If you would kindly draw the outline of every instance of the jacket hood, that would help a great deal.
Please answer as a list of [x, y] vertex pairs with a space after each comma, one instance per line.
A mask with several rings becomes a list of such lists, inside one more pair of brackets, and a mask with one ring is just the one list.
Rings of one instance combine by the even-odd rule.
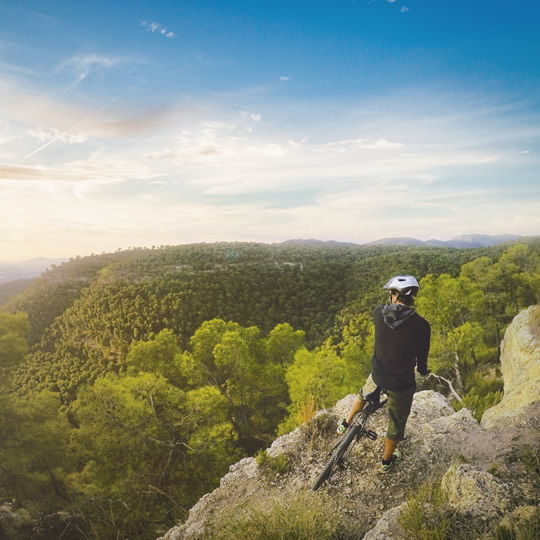
[[395, 329], [402, 324], [415, 313], [414, 308], [400, 304], [387, 304], [382, 307], [382, 313], [384, 321], [391, 329]]

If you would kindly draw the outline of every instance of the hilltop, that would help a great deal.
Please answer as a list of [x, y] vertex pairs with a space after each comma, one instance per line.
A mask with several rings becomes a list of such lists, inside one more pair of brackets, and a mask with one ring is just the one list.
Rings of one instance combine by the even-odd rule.
[[[184, 519], [193, 507], [189, 523], [199, 523], [197, 501], [222, 483], [221, 498], [245, 500], [230, 487], [240, 476], [225, 476], [232, 463], [241, 477], [255, 474], [256, 483], [243, 485], [248, 493], [272, 495], [296, 488], [280, 508], [334, 508], [303, 490], [320, 468], [335, 425], [335, 415], [348, 405], [346, 400], [332, 413], [335, 403], [358, 389], [368, 375], [373, 345], [372, 309], [388, 299], [381, 286], [392, 274], [410, 273], [421, 281], [415, 308], [433, 325], [429, 365], [434, 372], [452, 381], [466, 409], [440, 394], [443, 388], [429, 387], [415, 406], [424, 427], [411, 425], [408, 453], [419, 458], [407, 461], [391, 490], [404, 498], [406, 485], [417, 487], [447, 432], [453, 441], [439, 461], [447, 470], [459, 445], [470, 466], [485, 466], [474, 461], [465, 434], [496, 442], [478, 422], [488, 409], [511, 411], [524, 395], [521, 378], [507, 384], [499, 363], [502, 336], [511, 319], [524, 308], [538, 303], [540, 291], [539, 238], [476, 249], [379, 246], [291, 246], [244, 243], [202, 244], [134, 250], [76, 258], [49, 270], [0, 308], [0, 424], [5, 445], [0, 445], [0, 529], [15, 521], [20, 524], [18, 538], [119, 538], [156, 538]], [[354, 464], [370, 479], [381, 441], [367, 446], [365, 462], [358, 456]], [[378, 503], [362, 522], [373, 527], [381, 512], [396, 505], [365, 488]], [[363, 490], [362, 484], [336, 475], [327, 491]], [[505, 456], [502, 465], [516, 474], [516, 469]], [[322, 522], [335, 523], [335, 507]], [[505, 409], [502, 386], [512, 405]], [[359, 509], [342, 502], [359, 519]], [[373, 423], [382, 431], [383, 416]], [[431, 446], [414, 446], [427, 439]]]
[[[313, 538], [331, 538], [329, 528], [339, 530], [339, 538], [406, 539], [414, 537], [414, 530], [448, 535], [453, 538], [493, 538], [496, 530], [501, 534], [518, 534], [510, 538], [531, 538], [539, 532], [537, 503], [540, 457], [537, 444], [540, 404], [540, 306], [535, 306], [521, 313], [508, 329], [503, 344], [502, 368], [505, 373], [505, 397], [499, 405], [487, 411], [485, 420], [478, 424], [466, 407], [455, 413], [443, 395], [431, 390], [417, 392], [415, 396], [407, 431], [407, 438], [401, 446], [404, 458], [393, 473], [386, 476], [377, 475], [376, 466], [382, 452], [382, 438], [386, 425], [386, 412], [379, 409], [372, 418], [370, 428], [382, 436], [375, 444], [363, 438], [347, 459], [345, 466], [334, 474], [320, 492], [312, 493], [309, 488], [324, 466], [327, 451], [334, 443], [336, 422], [348, 411], [354, 395], [347, 396], [330, 409], [321, 411], [293, 432], [278, 439], [267, 449], [265, 459], [247, 458], [233, 465], [216, 490], [205, 496], [193, 507], [186, 522], [168, 532], [161, 540], [189, 540], [218, 537], [232, 540], [231, 530], [239, 531], [242, 525], [248, 532], [257, 520], [265, 519], [276, 532], [287, 524], [300, 522], [301, 516], [287, 515], [286, 507], [307, 515], [306, 522], [312, 519]], [[303, 509], [294, 503], [295, 499], [302, 500]], [[263, 538], [254, 529], [252, 538]], [[248, 538], [250, 533], [245, 531], [239, 538]]]

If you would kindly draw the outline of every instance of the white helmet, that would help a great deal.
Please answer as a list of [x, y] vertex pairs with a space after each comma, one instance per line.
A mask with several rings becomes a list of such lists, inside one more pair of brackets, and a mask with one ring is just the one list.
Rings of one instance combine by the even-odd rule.
[[419, 285], [417, 281], [413, 276], [407, 275], [399, 275], [394, 277], [393, 277], [388, 281], [384, 287], [384, 289], [395, 291], [398, 291], [400, 294], [408, 296], [414, 296], [418, 293]]

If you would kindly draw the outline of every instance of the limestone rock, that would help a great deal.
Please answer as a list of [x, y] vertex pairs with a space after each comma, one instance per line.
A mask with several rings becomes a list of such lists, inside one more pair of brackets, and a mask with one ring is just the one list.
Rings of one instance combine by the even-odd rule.
[[501, 368], [504, 380], [504, 397], [499, 404], [485, 412], [482, 421], [482, 425], [489, 428], [504, 420], [511, 421], [520, 415], [524, 408], [540, 400], [540, 305], [532, 306], [518, 314], [507, 329], [501, 347]]
[[402, 504], [385, 512], [374, 527], [364, 536], [363, 540], [391, 540], [400, 539], [404, 540], [407, 536], [405, 532], [398, 523], [398, 520], [402, 510], [407, 503], [402, 503]]
[[454, 464], [444, 475], [441, 482], [441, 486], [448, 499], [448, 505], [456, 511], [470, 518], [487, 522], [492, 522], [499, 519], [511, 509], [511, 499], [508, 487], [490, 473], [466, 464]]

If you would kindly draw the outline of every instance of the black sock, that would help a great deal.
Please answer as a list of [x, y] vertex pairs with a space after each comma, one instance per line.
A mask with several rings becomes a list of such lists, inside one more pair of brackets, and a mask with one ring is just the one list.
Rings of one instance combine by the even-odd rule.
[[382, 463], [384, 465], [390, 465], [392, 461], [392, 459], [388, 460], [384, 460], [383, 458]]
[[349, 423], [345, 420], [344, 421], [343, 419], [342, 424], [345, 428], [348, 428], [349, 427]]

